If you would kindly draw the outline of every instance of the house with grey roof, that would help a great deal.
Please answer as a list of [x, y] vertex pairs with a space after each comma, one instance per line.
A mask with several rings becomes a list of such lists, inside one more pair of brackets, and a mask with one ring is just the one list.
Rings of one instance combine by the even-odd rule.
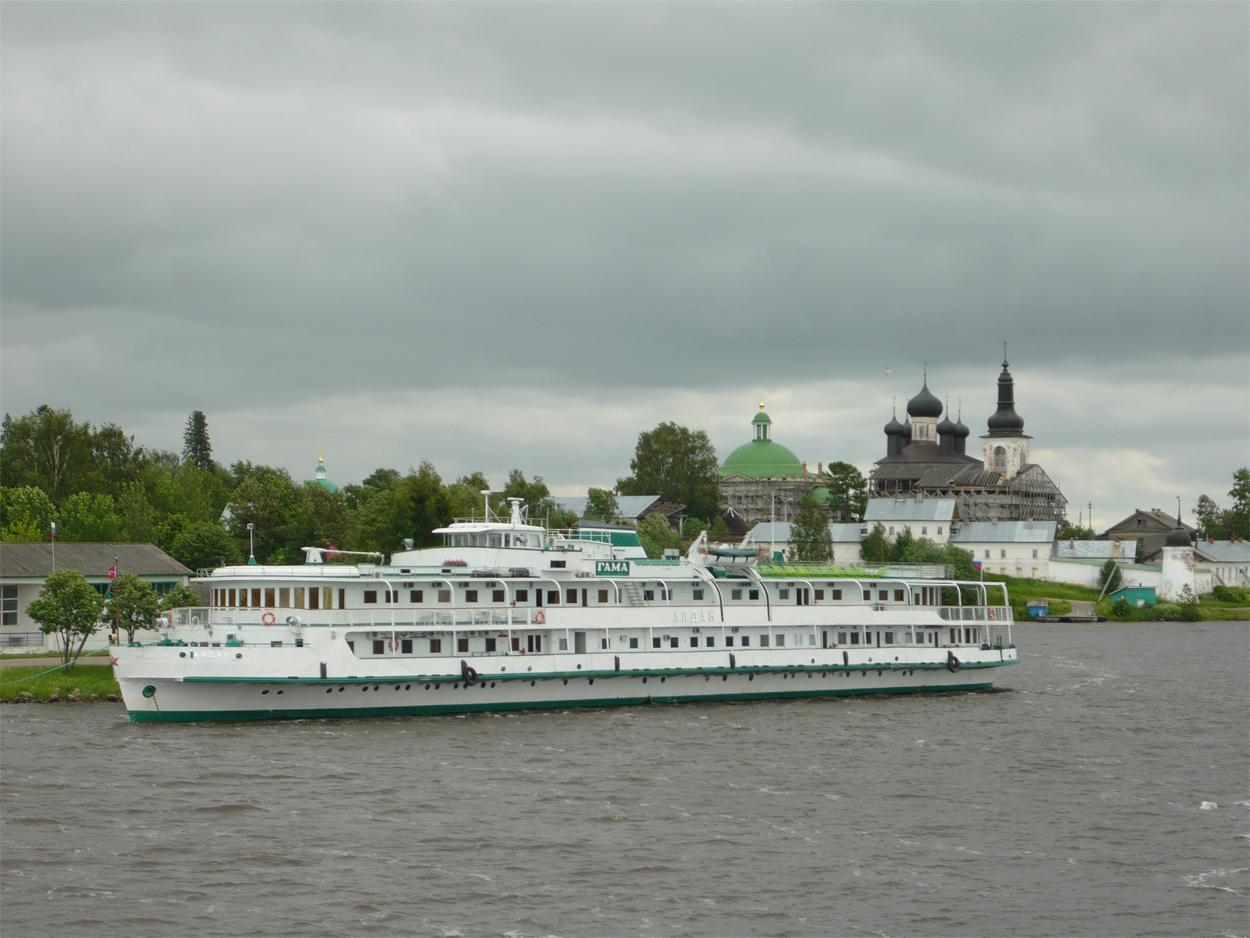
[[951, 544], [972, 553], [974, 560], [980, 560], [982, 571], [1016, 577], [1050, 579], [1050, 560], [1057, 522], [1049, 521], [1008, 521], [959, 523], [949, 540]]
[[1196, 572], [1203, 571], [1212, 573], [1213, 586], [1219, 585], [1239, 589], [1250, 589], [1250, 542], [1243, 538], [1233, 540], [1217, 540], [1211, 539], [1199, 540], [1194, 547], [1194, 564]]
[[[680, 530], [685, 505], [665, 502], [658, 496], [650, 495], [617, 495], [615, 497], [621, 519], [635, 525], [649, 515], [657, 513], [662, 514], [675, 530]], [[589, 502], [588, 496], [553, 496], [551, 500], [557, 508], [574, 513], [580, 518], [584, 518]]]
[[131, 543], [35, 543], [5, 543], [0, 546], [0, 592], [2, 607], [0, 626], [0, 646], [11, 648], [42, 647], [46, 636], [26, 613], [29, 603], [37, 598], [46, 578], [56, 570], [72, 569], [82, 574], [93, 587], [103, 595], [111, 584], [110, 569], [115, 569], [116, 573], [132, 573], [151, 583], [158, 594], [165, 595], [179, 585], [188, 585], [193, 572], [154, 545]]
[[952, 498], [876, 498], [868, 501], [861, 530], [865, 536], [879, 523], [884, 527], [887, 539], [893, 540], [905, 530], [909, 530], [915, 539], [926, 538], [940, 545], [946, 543], [950, 536], [956, 508], [956, 500]]

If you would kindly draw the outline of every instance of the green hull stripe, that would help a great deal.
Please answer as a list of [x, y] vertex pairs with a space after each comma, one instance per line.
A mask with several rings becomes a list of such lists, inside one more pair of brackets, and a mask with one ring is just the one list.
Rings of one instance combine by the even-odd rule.
[[499, 711], [642, 705], [647, 703], [664, 704], [858, 696], [882, 694], [939, 693], [992, 690], [991, 682], [947, 687], [929, 687], [921, 686], [832, 690], [793, 691], [693, 695], [626, 697], [610, 699], [447, 704], [413, 706], [215, 711], [129, 711], [131, 722], [197, 722], [215, 720], [314, 719], [417, 715], [431, 715]]
[[[580, 678], [649, 677], [836, 672], [947, 670], [945, 662], [913, 664], [894, 662], [882, 662], [854, 665], [835, 664], [779, 667], [755, 667], [714, 668], [578, 671], [500, 674], [478, 673], [478, 681], [506, 681], [555, 680]], [[459, 674], [440, 673], [428, 675], [381, 675], [332, 678], [219, 676], [185, 676], [178, 680], [189, 683], [208, 683], [285, 685], [304, 684], [314, 685], [419, 682], [451, 683], [463, 680]], [[960, 670], [993, 668], [1019, 664], [1018, 658], [999, 661], [962, 663]]]

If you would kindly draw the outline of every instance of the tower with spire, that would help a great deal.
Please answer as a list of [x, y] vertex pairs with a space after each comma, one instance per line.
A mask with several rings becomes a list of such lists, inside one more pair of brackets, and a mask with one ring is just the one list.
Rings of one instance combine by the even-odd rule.
[[984, 445], [984, 464], [986, 472], [999, 473], [1006, 480], [1010, 480], [1023, 471], [1030, 461], [1030, 436], [1023, 433], [1024, 421], [1015, 410], [1014, 397], [1014, 380], [1009, 370], [1006, 347], [1004, 341], [1004, 356], [1001, 373], [998, 378], [998, 398], [997, 411], [987, 420], [988, 432], [982, 438]]

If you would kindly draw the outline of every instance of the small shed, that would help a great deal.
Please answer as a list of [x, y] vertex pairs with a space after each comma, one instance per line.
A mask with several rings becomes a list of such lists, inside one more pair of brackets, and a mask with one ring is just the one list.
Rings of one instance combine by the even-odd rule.
[[1029, 600], [1027, 604], [1029, 616], [1032, 618], [1036, 618], [1049, 615], [1049, 599], [1038, 599], [1036, 600]]
[[1124, 587], [1109, 594], [1109, 598], [1113, 603], [1123, 598], [1132, 606], [1138, 607], [1157, 604], [1156, 587], [1133, 586], [1131, 587]]

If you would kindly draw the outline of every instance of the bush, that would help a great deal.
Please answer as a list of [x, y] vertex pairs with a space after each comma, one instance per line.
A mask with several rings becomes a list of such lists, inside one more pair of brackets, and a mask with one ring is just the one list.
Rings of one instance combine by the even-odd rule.
[[1200, 621], [1202, 617], [1199, 605], [1196, 603], [1184, 603], [1180, 605], [1179, 617], [1183, 621], [1189, 622]]
[[1236, 589], [1220, 585], [1214, 588], [1212, 595], [1215, 600], [1222, 602], [1240, 604], [1245, 604], [1250, 600], [1246, 590]]
[[1121, 597], [1112, 604], [1110, 611], [1110, 617], [1115, 619], [1126, 620], [1133, 617], [1134, 609], [1124, 597]]

